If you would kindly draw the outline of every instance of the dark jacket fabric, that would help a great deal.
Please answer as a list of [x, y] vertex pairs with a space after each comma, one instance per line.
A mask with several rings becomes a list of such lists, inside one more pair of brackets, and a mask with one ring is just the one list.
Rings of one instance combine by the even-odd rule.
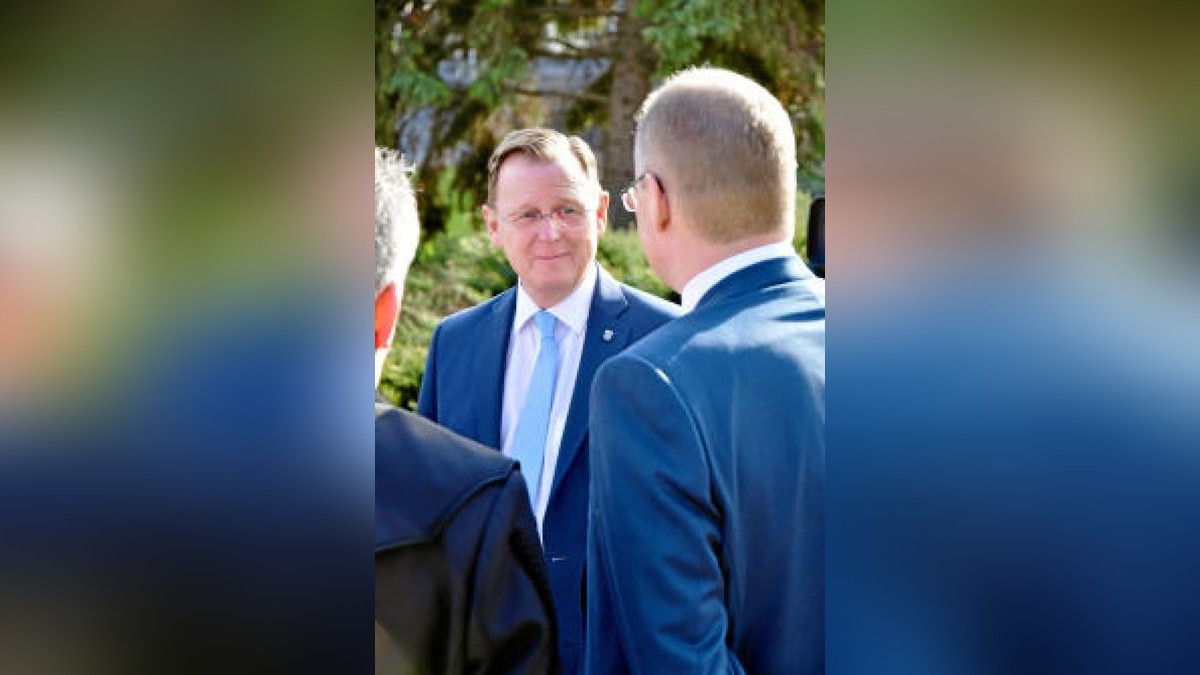
[[552, 601], [524, 480], [511, 460], [408, 412], [376, 404], [375, 643], [375, 673], [421, 674], [462, 673], [549, 673], [558, 672]]

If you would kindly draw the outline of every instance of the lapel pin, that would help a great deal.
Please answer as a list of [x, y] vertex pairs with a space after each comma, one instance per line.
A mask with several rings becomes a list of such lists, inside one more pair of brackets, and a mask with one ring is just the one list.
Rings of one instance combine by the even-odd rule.
[[605, 329], [602, 335], [602, 341], [608, 342], [612, 340], [614, 333], [612, 329]]

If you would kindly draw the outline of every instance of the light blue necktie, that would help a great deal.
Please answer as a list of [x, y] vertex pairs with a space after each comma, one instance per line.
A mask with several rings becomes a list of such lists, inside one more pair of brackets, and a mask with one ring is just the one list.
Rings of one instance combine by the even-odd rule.
[[536, 508], [542, 470], [544, 450], [546, 442], [557, 374], [557, 345], [555, 339], [556, 318], [547, 311], [543, 310], [536, 313], [533, 318], [541, 335], [540, 347], [515, 435], [513, 457], [520, 463], [521, 471], [527, 482], [531, 503]]

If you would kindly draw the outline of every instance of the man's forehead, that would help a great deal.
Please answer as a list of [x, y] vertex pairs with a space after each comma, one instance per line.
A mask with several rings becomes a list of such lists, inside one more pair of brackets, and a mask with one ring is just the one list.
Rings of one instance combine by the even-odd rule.
[[520, 165], [526, 166], [557, 167], [570, 174], [576, 174], [586, 178], [586, 172], [580, 159], [569, 153], [557, 153], [543, 158], [527, 152], [516, 151], [504, 158], [500, 165], [499, 172], [503, 173], [506, 168], [510, 168]]
[[502, 192], [518, 192], [532, 190], [533, 186], [523, 179], [518, 182], [514, 175], [517, 171], [542, 171], [555, 174], [553, 180], [547, 186], [569, 190], [586, 190], [593, 187], [593, 182], [575, 157], [557, 157], [545, 160], [523, 154], [507, 157], [499, 168], [497, 178], [497, 187]]

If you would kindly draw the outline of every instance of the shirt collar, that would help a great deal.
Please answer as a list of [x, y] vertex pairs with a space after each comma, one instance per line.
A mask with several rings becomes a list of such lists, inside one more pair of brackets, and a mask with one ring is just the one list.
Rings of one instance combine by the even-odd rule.
[[[581, 334], [585, 328], [596, 283], [597, 274], [596, 263], [592, 262], [586, 267], [581, 281], [570, 294], [556, 305], [547, 309], [560, 322], [577, 334]], [[513, 327], [515, 332], [521, 330], [534, 314], [542, 309], [531, 299], [521, 284], [518, 283], [516, 304]]]
[[775, 242], [743, 251], [722, 260], [696, 275], [685, 285], [681, 294], [681, 305], [685, 313], [693, 310], [706, 293], [723, 280], [734, 273], [752, 265], [771, 259], [795, 256], [796, 252], [790, 242]]

